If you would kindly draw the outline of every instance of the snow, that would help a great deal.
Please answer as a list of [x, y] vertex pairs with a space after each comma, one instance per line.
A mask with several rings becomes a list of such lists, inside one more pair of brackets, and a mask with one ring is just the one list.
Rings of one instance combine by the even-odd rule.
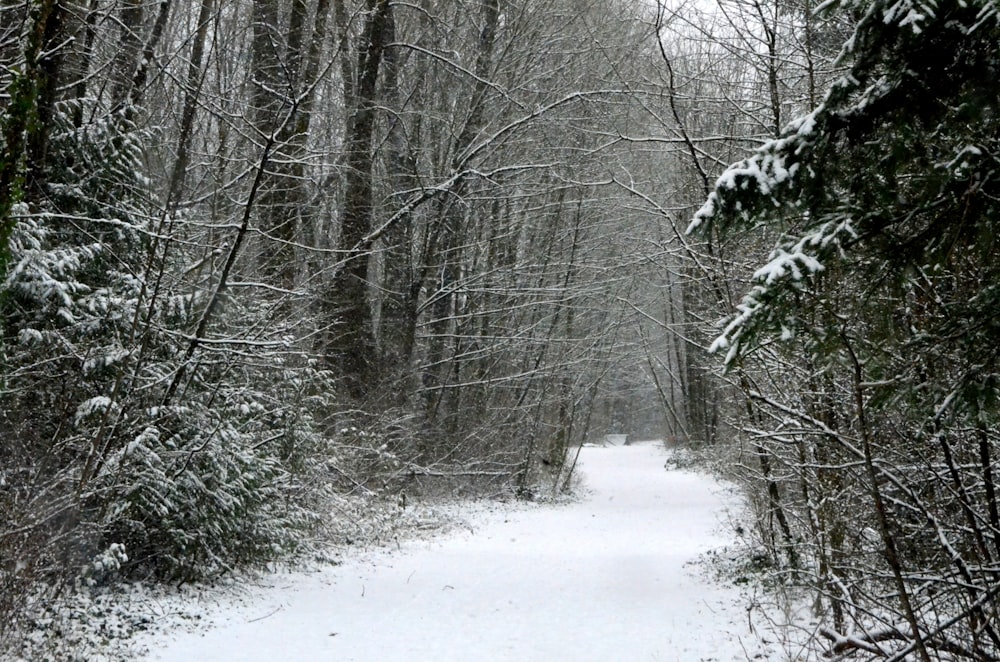
[[74, 419], [75, 425], [79, 426], [83, 420], [97, 413], [102, 413], [112, 406], [113, 402], [108, 396], [95, 396], [81, 403], [77, 408]]
[[803, 278], [803, 269], [810, 274], [816, 273], [824, 269], [823, 265], [816, 259], [802, 251], [790, 253], [779, 247], [772, 253], [770, 261], [753, 274], [753, 280], [761, 281], [767, 285], [771, 285], [789, 276], [797, 282]]
[[933, 2], [912, 2], [912, 0], [902, 0], [890, 5], [884, 14], [883, 20], [886, 25], [896, 24], [900, 27], [910, 26], [914, 34], [919, 34], [922, 30], [921, 23], [925, 23], [934, 18], [936, 11]]
[[737, 502], [725, 488], [704, 474], [664, 468], [668, 453], [657, 442], [624, 446], [584, 447], [580, 460], [587, 497], [569, 504], [546, 504], [480, 512], [471, 526], [428, 541], [410, 541], [393, 550], [375, 551], [317, 571], [271, 575], [268, 586], [256, 586], [208, 612], [209, 629], [175, 628], [145, 635], [139, 643], [151, 651], [148, 659], [169, 662], [200, 660], [280, 661], [289, 660], [392, 661], [452, 660], [535, 661], [681, 660], [685, 662], [773, 659], [748, 626], [747, 599], [734, 587], [716, 583], [691, 561], [733, 540], [726, 519]]

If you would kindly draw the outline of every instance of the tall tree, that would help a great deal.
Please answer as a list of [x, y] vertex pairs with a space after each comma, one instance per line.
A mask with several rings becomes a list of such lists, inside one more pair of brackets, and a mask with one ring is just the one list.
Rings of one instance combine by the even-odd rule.
[[373, 145], [377, 114], [379, 75], [391, 30], [391, 3], [387, 0], [367, 0], [365, 21], [357, 52], [356, 81], [350, 86], [354, 89], [352, 113], [345, 142], [345, 186], [338, 241], [343, 250], [342, 267], [338, 269], [324, 300], [325, 313], [332, 322], [332, 329], [323, 349], [327, 359], [339, 372], [351, 397], [359, 399], [364, 397], [372, 380], [375, 348], [371, 308], [368, 298], [368, 274], [372, 240], [374, 201]]

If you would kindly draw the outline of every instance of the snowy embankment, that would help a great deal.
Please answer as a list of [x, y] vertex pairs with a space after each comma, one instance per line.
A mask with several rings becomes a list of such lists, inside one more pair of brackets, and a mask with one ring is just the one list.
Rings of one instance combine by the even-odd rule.
[[414, 541], [397, 550], [373, 553], [318, 572], [275, 575], [270, 586], [250, 588], [239, 599], [213, 609], [207, 629], [175, 629], [148, 635], [140, 643], [149, 650], [149, 660], [185, 662], [196, 660], [282, 661], [286, 660], [391, 661], [508, 660], [522, 662], [644, 660], [723, 661], [770, 657], [748, 625], [746, 600], [737, 589], [715, 584], [689, 564], [703, 552], [731, 543], [730, 529], [724, 525], [731, 502], [717, 482], [702, 474], [664, 470], [665, 452], [658, 444], [584, 449], [579, 462], [588, 496], [572, 504], [534, 507], [480, 516], [469, 528], [429, 541]]

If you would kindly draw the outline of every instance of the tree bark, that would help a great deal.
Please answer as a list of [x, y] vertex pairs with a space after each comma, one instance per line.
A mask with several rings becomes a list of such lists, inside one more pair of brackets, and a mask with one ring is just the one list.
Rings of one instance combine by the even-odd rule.
[[[409, 367], [415, 344], [418, 296], [420, 287], [413, 264], [413, 214], [404, 212], [401, 218], [383, 236], [384, 258], [383, 291], [378, 338], [382, 363], [386, 370], [387, 385], [395, 385], [390, 396], [394, 404], [403, 404], [412, 385], [408, 384]], [[405, 205], [406, 199], [417, 185], [416, 169], [411, 146], [407, 144], [406, 130], [402, 114], [404, 101], [400, 89], [401, 50], [398, 46], [386, 49], [384, 60], [384, 96], [391, 113], [388, 118], [387, 159], [388, 179], [394, 195]], [[390, 15], [387, 25], [387, 42], [397, 41], [394, 16]]]
[[53, 111], [60, 79], [61, 45], [66, 13], [63, 3], [56, 0], [43, 0], [31, 3], [27, 38], [24, 49], [24, 72], [14, 78], [10, 91], [10, 98], [2, 125], [3, 149], [0, 153], [0, 283], [4, 279], [10, 256], [9, 240], [18, 220], [11, 215], [16, 202], [28, 202], [43, 197], [49, 135], [53, 120]]
[[391, 5], [389, 0], [366, 0], [367, 17], [358, 54], [356, 94], [356, 105], [346, 143], [346, 182], [341, 219], [340, 246], [344, 254], [344, 264], [336, 273], [325, 301], [326, 316], [332, 321], [332, 333], [324, 347], [327, 363], [342, 376], [347, 394], [355, 400], [362, 400], [368, 393], [375, 363], [371, 308], [368, 301], [368, 276], [370, 249], [368, 237], [373, 226], [373, 143], [377, 106], [377, 83], [389, 32]]

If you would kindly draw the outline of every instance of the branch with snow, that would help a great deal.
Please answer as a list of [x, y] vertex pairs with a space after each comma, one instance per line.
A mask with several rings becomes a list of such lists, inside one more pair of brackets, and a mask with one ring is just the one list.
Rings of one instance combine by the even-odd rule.
[[[826, 628], [820, 628], [819, 635], [831, 642], [827, 655], [833, 657], [861, 651], [889, 659], [902, 659], [912, 648], [913, 637], [905, 632], [902, 627], [890, 627], [871, 632], [843, 635]], [[980, 650], [974, 650], [948, 639], [938, 638], [925, 641], [925, 645], [942, 653], [947, 653], [955, 659], [979, 660], [992, 662], [998, 659]], [[902, 650], [890, 650], [884, 645], [893, 643], [905, 645]]]
[[[785, 290], [802, 287], [802, 282], [825, 269], [821, 257], [834, 255], [844, 238], [853, 239], [858, 237], [848, 217], [825, 222], [789, 246], [779, 246], [771, 254], [769, 262], [757, 270], [752, 277], [755, 284], [737, 307], [737, 313], [726, 326], [724, 332], [711, 344], [710, 351], [714, 352], [728, 348], [725, 363], [730, 364], [741, 352], [741, 341], [744, 336], [773, 320], [772, 309], [774, 300]], [[786, 325], [781, 323], [782, 339], [789, 339], [791, 334]]]

